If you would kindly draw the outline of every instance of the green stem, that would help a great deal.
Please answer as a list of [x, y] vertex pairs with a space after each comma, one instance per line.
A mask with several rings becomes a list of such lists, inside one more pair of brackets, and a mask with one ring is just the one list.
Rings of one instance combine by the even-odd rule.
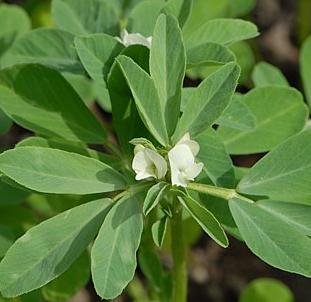
[[208, 194], [213, 196], [222, 198], [228, 200], [238, 196], [237, 192], [233, 189], [229, 189], [225, 188], [217, 187], [210, 185], [195, 183], [191, 183], [188, 185], [188, 189], [194, 190], [201, 193]]
[[182, 216], [182, 208], [179, 202], [176, 200], [174, 203], [173, 216], [171, 222], [172, 253], [173, 261], [173, 272], [172, 270], [173, 278], [173, 285], [172, 302], [186, 302], [187, 300], [187, 246], [185, 242], [183, 229]]

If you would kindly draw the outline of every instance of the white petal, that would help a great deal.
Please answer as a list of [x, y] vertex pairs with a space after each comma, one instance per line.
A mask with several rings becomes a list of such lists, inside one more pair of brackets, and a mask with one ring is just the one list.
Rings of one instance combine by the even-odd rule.
[[143, 150], [138, 152], [137, 152], [134, 157], [132, 165], [133, 170], [137, 173], [138, 173], [141, 171], [145, 171], [150, 164], [150, 160], [146, 155], [144, 151]]
[[198, 143], [190, 138], [190, 134], [188, 133], [187, 133], [178, 141], [177, 145], [180, 144], [184, 144], [188, 146], [193, 154], [193, 156], [195, 156], [199, 153], [200, 147]]
[[189, 180], [194, 180], [201, 172], [204, 166], [204, 164], [202, 163], [194, 163], [194, 164], [185, 170], [185, 172], [184, 172]]
[[151, 47], [150, 37], [148, 38], [145, 37], [139, 33], [130, 33], [130, 34], [125, 31], [123, 37], [122, 36], [123, 42], [123, 44], [126, 46], [134, 45], [138, 44], [139, 45], [143, 45], [149, 48]]
[[163, 179], [167, 172], [167, 164], [164, 158], [159, 154], [153, 150], [146, 148], [146, 154], [148, 157], [154, 164], [156, 168], [156, 175], [158, 179]]
[[169, 151], [168, 155], [170, 163], [170, 164], [174, 163], [178, 168], [180, 170], [184, 170], [195, 163], [195, 159], [190, 149], [187, 145], [183, 144], [179, 144], [181, 145], [176, 145], [174, 148]]
[[134, 149], [134, 155], [135, 155], [139, 152], [144, 150], [145, 148], [143, 145], [139, 144], [140, 145], [136, 145]]
[[140, 180], [145, 179], [152, 177], [153, 177], [154, 179], [155, 175], [151, 173], [149, 173], [145, 171], [146, 172], [138, 172], [135, 177], [136, 180]]

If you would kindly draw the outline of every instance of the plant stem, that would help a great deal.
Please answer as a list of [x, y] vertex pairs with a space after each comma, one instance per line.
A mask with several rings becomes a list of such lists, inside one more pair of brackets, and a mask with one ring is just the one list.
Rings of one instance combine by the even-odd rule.
[[208, 194], [213, 196], [222, 198], [228, 200], [238, 196], [237, 192], [233, 189], [229, 189], [225, 188], [217, 187], [210, 185], [195, 183], [191, 183], [188, 185], [188, 189], [194, 190], [201, 193]]
[[187, 246], [185, 242], [184, 237], [182, 218], [182, 208], [179, 202], [176, 199], [174, 202], [173, 216], [171, 222], [172, 253], [173, 261], [173, 272], [172, 270], [173, 278], [173, 285], [172, 302], [186, 302], [187, 300]]

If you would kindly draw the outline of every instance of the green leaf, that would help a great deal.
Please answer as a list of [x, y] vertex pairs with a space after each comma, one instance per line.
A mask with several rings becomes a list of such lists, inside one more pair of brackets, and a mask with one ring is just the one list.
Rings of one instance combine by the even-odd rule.
[[311, 37], [309, 37], [304, 43], [301, 50], [300, 57], [300, 66], [302, 79], [305, 93], [307, 101], [310, 107], [311, 107]]
[[59, 137], [76, 142], [81, 141], [89, 143], [103, 143], [106, 137], [105, 130], [91, 113], [75, 91], [63, 77], [57, 71], [38, 65], [18, 65], [0, 72], [0, 106], [16, 123], [37, 133], [49, 137]]
[[0, 225], [0, 259], [4, 256], [13, 243], [15, 239], [15, 237], [14, 233], [10, 228], [5, 225]]
[[264, 261], [273, 266], [286, 271], [303, 275], [307, 277], [311, 277], [311, 256], [310, 252], [311, 246], [311, 239], [300, 233], [288, 223], [282, 220], [258, 206], [237, 198], [233, 198], [229, 203], [230, 209], [241, 234], [247, 245], [256, 255]]
[[[1, 60], [1, 56], [3, 56], [7, 50], [11, 47], [15, 40], [31, 28], [30, 20], [25, 11], [18, 6], [13, 5], [1, 4], [0, 7], [0, 62]], [[1, 61], [0, 64], [1, 66]]]
[[185, 196], [181, 197], [177, 197], [182, 204], [197, 222], [208, 235], [216, 242], [223, 247], [228, 247], [229, 243], [226, 235], [223, 229], [220, 224], [212, 213], [210, 212], [198, 202], [189, 196]]
[[149, 190], [146, 196], [143, 207], [143, 214], [147, 216], [158, 204], [161, 200], [164, 195], [167, 188], [168, 188], [168, 184], [164, 182], [159, 182], [149, 189]]
[[15, 187], [11, 185], [6, 183], [2, 180], [0, 178], [0, 207], [3, 206], [13, 206], [21, 203], [27, 198], [30, 193], [28, 191], [24, 190], [21, 188]]
[[[135, 104], [131, 91], [128, 87], [127, 82], [119, 65], [116, 61], [112, 67], [108, 79], [108, 87], [111, 100], [113, 121], [113, 126], [117, 133], [119, 141], [124, 151], [132, 154], [133, 148], [129, 143], [130, 140], [137, 137], [142, 137], [149, 138], [150, 136], [140, 117]], [[122, 53], [122, 54], [132, 58], [134, 61], [148, 72], [149, 70], [149, 49], [141, 45], [133, 45], [126, 48]]]
[[75, 38], [75, 46], [78, 53], [80, 59], [84, 67], [87, 71], [91, 78], [97, 81], [102, 81], [103, 79], [107, 80], [106, 79], [114, 60], [125, 47], [113, 37], [103, 33], [99, 33]]
[[204, 164], [203, 170], [216, 186], [221, 186], [226, 187], [233, 188], [235, 183], [235, 176], [233, 164], [230, 157], [226, 151], [223, 143], [215, 131], [212, 128], [205, 131], [196, 137], [196, 141], [200, 144], [200, 150], [197, 159]]
[[292, 137], [277, 147], [262, 159], [243, 177], [238, 186], [238, 191], [242, 193], [247, 194], [263, 196], [267, 196], [271, 199], [298, 202], [305, 201], [310, 203], [311, 193], [311, 134], [311, 130], [306, 130]]
[[90, 261], [89, 257], [88, 252], [85, 251], [71, 266], [65, 273], [42, 288], [42, 293], [45, 300], [51, 302], [55, 302], [68, 301], [72, 297], [82, 288], [86, 286], [90, 278]]
[[227, 12], [229, 7], [228, 0], [219, 0], [215, 1], [211, 0], [194, 0], [192, 10], [190, 17], [185, 25], [184, 30], [185, 36], [189, 36], [209, 20], [217, 18], [228, 17]]
[[10, 118], [0, 109], [0, 135], [7, 133], [9, 131], [13, 124]]
[[232, 18], [237, 17], [244, 16], [251, 12], [254, 8], [256, 4], [256, 0], [236, 0], [234, 1], [228, 1], [229, 7], [229, 13]]
[[19, 39], [14, 44], [7, 53], [3, 61], [2, 67], [9, 67], [13, 65], [20, 64], [38, 63], [61, 71], [65, 71], [80, 74], [84, 72], [75, 50], [74, 47], [74, 36], [71, 34], [62, 30], [45, 28], [39, 28], [25, 34]]
[[245, 95], [242, 100], [254, 116], [256, 120], [254, 129], [243, 131], [222, 126], [218, 128], [218, 134], [222, 137], [229, 154], [247, 154], [263, 152], [267, 152], [289, 137], [302, 130], [305, 125], [307, 118], [307, 109], [303, 101], [302, 95], [296, 90], [292, 88], [273, 86], [265, 87], [256, 88]]
[[79, 155], [80, 154], [71, 153], [59, 150], [39, 147], [20, 147], [0, 154], [0, 171], [18, 183], [33, 190], [45, 193], [70, 194], [89, 194], [114, 191], [124, 189], [126, 185], [123, 176], [109, 166], [97, 160]]
[[209, 42], [190, 48], [187, 51], [187, 69], [199, 66], [207, 66], [212, 65], [225, 64], [230, 62], [235, 61], [235, 57], [233, 53], [226, 47], [220, 44], [215, 43]]
[[158, 142], [164, 146], [168, 145], [169, 140], [165, 124], [163, 103], [162, 105], [153, 81], [149, 75], [138, 65], [130, 58], [122, 55], [116, 59], [128, 84], [134, 98], [137, 108], [140, 113], [142, 119], [146, 126], [158, 141]]
[[261, 200], [257, 202], [258, 206], [262, 208], [266, 211], [269, 212], [275, 216], [288, 223], [293, 227], [297, 229], [297, 231], [307, 236], [311, 236], [311, 205], [306, 205], [281, 201], [269, 200]]
[[136, 260], [136, 255], [140, 242], [143, 229], [143, 219], [140, 205], [137, 196], [126, 196], [114, 206], [107, 216], [102, 226], [92, 249], [92, 272], [93, 280], [97, 294], [104, 299], [112, 299], [120, 295], [125, 287], [133, 279], [137, 263]]
[[261, 278], [253, 281], [244, 289], [240, 297], [239, 302], [294, 302], [294, 298], [293, 294], [287, 286], [281, 282], [277, 280], [269, 278]]
[[67, 211], [45, 221], [29, 230], [26, 234], [16, 241], [0, 264], [0, 290], [4, 297], [12, 297], [17, 296], [43, 286], [63, 273], [87, 247], [97, 232], [103, 220], [111, 206], [111, 200], [107, 199], [101, 199], [80, 206]]
[[215, 123], [229, 103], [237, 85], [237, 81], [240, 73], [239, 67], [234, 63], [228, 63], [203, 81], [198, 88], [195, 89], [189, 100], [182, 116], [177, 126], [177, 128], [173, 136], [173, 140], [176, 141], [188, 131], [194, 137], [195, 137]]
[[206, 22], [196, 30], [190, 34], [185, 36], [185, 41], [187, 49], [198, 46], [204, 44], [208, 42], [212, 42], [224, 45], [229, 45], [239, 41], [249, 39], [258, 36], [257, 26], [250, 22], [238, 19], [215, 19]]
[[273, 85], [284, 86], [288, 87], [290, 86], [287, 80], [280, 70], [276, 67], [268, 63], [264, 62], [259, 62], [255, 67], [252, 74], [252, 79], [256, 87], [270, 86]]
[[119, 35], [119, 22], [116, 10], [108, 1], [96, 0], [52, 0], [52, 11], [53, 17], [58, 28], [65, 30], [75, 35], [84, 35], [90, 33], [104, 32], [113, 35]]
[[39, 137], [30, 137], [18, 143], [15, 147], [26, 147], [30, 146], [35, 147], [40, 147], [56, 149], [79, 154], [88, 157], [96, 159], [102, 162], [115, 168], [121, 168], [122, 163], [118, 162], [117, 157], [96, 151], [92, 149], [88, 148], [83, 144], [79, 143], [72, 143], [64, 141], [57, 139], [49, 139], [49, 140]]
[[146, 37], [148, 37], [152, 35], [157, 19], [165, 5], [166, 5], [165, 1], [161, 0], [146, 0], [140, 2], [131, 12], [128, 19], [128, 28], [129, 32], [134, 33], [139, 33]]
[[216, 123], [222, 126], [235, 129], [242, 130], [249, 130], [255, 127], [256, 120], [254, 115], [249, 108], [245, 103], [242, 95], [235, 94], [232, 99], [228, 106], [223, 113], [219, 118]]
[[168, 218], [169, 217], [165, 216], [164, 217], [156, 221], [152, 226], [152, 237], [154, 242], [156, 246], [161, 247], [163, 244], [167, 230]]
[[175, 18], [161, 14], [158, 19], [155, 27], [150, 54], [150, 73], [159, 96], [160, 101], [164, 110], [164, 115], [167, 129], [170, 136], [173, 133], [176, 127], [180, 113], [181, 93], [186, 66], [186, 57], [185, 50], [182, 38], [182, 33]]
[[177, 18], [180, 28], [184, 28], [183, 27], [187, 21], [191, 13], [192, 9], [193, 1], [191, 0], [169, 0], [163, 10], [165, 13], [173, 16]]

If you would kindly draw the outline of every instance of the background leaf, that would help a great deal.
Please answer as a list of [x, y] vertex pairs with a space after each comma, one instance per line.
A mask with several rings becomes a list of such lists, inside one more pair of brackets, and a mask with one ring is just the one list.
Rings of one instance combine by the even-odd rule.
[[16, 122], [22, 126], [47, 137], [59, 137], [74, 141], [83, 141], [89, 143], [103, 143], [106, 137], [105, 130], [91, 113], [77, 94], [64, 78], [57, 71], [38, 65], [19, 65], [0, 72], [0, 107]]
[[117, 12], [114, 6], [107, 1], [99, 0], [52, 0], [52, 11], [53, 17], [58, 28], [68, 31], [75, 35], [84, 35], [88, 33], [92, 33], [103, 32], [108, 33], [111, 35], [119, 35], [119, 28]]
[[82, 288], [86, 286], [89, 280], [90, 276], [90, 261], [89, 257], [88, 252], [84, 252], [71, 266], [65, 273], [42, 288], [42, 293], [45, 300], [51, 302], [55, 302], [68, 301], [72, 297]]
[[300, 64], [301, 74], [303, 82], [304, 90], [309, 106], [311, 107], [311, 37], [309, 37], [304, 43], [301, 50], [300, 57]]
[[264, 62], [259, 62], [255, 67], [253, 71], [252, 78], [253, 81], [256, 87], [260, 87], [267, 86], [275, 85], [288, 87], [290, 86], [287, 80], [280, 70], [276, 67], [268, 63]]
[[218, 129], [218, 134], [222, 137], [229, 154], [246, 154], [264, 152], [268, 151], [282, 142], [289, 137], [302, 130], [306, 123], [307, 115], [307, 109], [303, 101], [302, 95], [296, 90], [292, 88], [272, 86], [267, 87], [262, 87], [252, 90], [241, 99], [255, 117], [255, 127], [247, 131], [229, 128], [221, 126]]
[[311, 130], [306, 130], [292, 137], [277, 147], [262, 159], [243, 177], [238, 186], [238, 191], [242, 193], [247, 194], [263, 196], [267, 196], [271, 199], [297, 202], [304, 201], [310, 203], [311, 197], [311, 138]]
[[84, 73], [84, 71], [74, 48], [74, 36], [68, 32], [56, 29], [43, 28], [39, 28], [25, 34], [19, 39], [14, 44], [7, 53], [3, 61], [2, 67], [3, 68], [18, 64], [35, 63], [41, 64], [61, 71], [65, 71], [79, 74]]

